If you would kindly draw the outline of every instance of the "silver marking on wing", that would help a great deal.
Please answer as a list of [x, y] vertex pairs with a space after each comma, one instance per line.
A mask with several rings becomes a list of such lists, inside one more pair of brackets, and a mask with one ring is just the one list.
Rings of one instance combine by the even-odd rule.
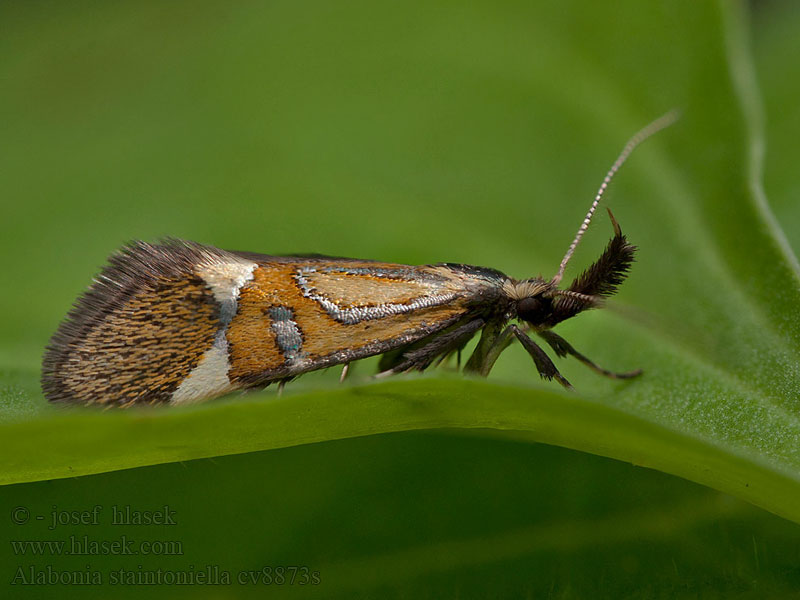
[[271, 328], [276, 337], [276, 342], [288, 363], [291, 364], [296, 362], [305, 357], [306, 353], [302, 351], [303, 337], [298, 325], [294, 319], [294, 313], [292, 309], [284, 306], [277, 306], [269, 309], [269, 315], [272, 321]]

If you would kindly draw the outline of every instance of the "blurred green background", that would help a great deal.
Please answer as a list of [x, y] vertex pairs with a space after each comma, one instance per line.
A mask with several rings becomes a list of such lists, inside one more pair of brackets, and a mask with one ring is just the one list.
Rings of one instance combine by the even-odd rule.
[[[0, 241], [7, 293], [0, 295], [0, 367], [4, 403], [18, 413], [44, 409], [37, 382], [40, 356], [48, 337], [108, 254], [127, 240], [178, 236], [227, 248], [278, 254], [316, 252], [413, 264], [445, 261], [492, 266], [518, 277], [553, 273], [611, 159], [634, 129], [674, 106], [703, 113], [725, 110], [696, 103], [706, 75], [691, 61], [720, 52], [723, 2], [623, 2], [611, 7], [571, 0], [559, 3], [185, 2], [8, 2], [0, 6], [0, 186]], [[213, 564], [232, 572], [303, 564], [320, 573], [321, 585], [156, 586], [146, 588], [150, 596], [228, 598], [263, 594], [331, 597], [724, 598], [788, 597], [800, 593], [800, 528], [738, 500], [667, 475], [597, 457], [481, 431], [471, 436], [449, 431], [382, 435], [65, 479], [0, 487], [2, 577], [10, 584], [20, 565], [76, 570], [199, 570]], [[796, 138], [800, 132], [800, 17], [793, 2], [753, 3], [749, 23], [767, 117], [767, 193], [793, 247], [800, 248]], [[177, 514], [174, 527], [66, 526], [53, 533], [37, 521], [18, 526], [7, 518], [18, 505], [47, 517], [52, 509], [83, 510], [97, 504], [156, 508], [167, 503]], [[101, 539], [181, 540], [181, 556], [131, 557], [21, 556], [9, 542], [88, 535]], [[626, 231], [667, 214], [637, 211], [637, 194], [650, 193], [646, 170], [632, 168], [615, 183], [613, 209]], [[6, 597], [129, 597], [143, 592], [135, 586], [14, 585]], [[527, 356], [509, 351], [493, 375], [498, 382], [535, 378]], [[595, 256], [609, 235], [607, 221], [598, 221], [575, 259], [582, 265]], [[337, 372], [313, 374], [292, 385], [301, 391], [335, 385]], [[621, 300], [641, 298], [651, 283], [633, 277]], [[623, 347], [613, 358], [621, 368], [637, 358]], [[671, 257], [650, 256], [656, 267]]]

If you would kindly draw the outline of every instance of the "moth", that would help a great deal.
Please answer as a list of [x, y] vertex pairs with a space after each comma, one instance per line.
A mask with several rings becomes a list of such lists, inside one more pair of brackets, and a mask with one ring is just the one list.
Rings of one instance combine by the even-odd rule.
[[642, 371], [615, 373], [600, 367], [551, 330], [555, 325], [584, 311], [601, 306], [625, 279], [636, 253], [609, 210], [614, 234], [600, 258], [565, 288], [559, 287], [569, 262], [614, 175], [639, 143], [675, 120], [671, 112], [647, 126], [630, 139], [606, 175], [555, 276], [548, 280], [538, 277], [517, 280], [491, 268], [445, 263], [416, 266], [322, 256], [286, 257], [225, 250], [172, 238], [155, 245], [135, 241], [114, 254], [90, 287], [77, 301], [50, 341], [43, 359], [42, 388], [49, 401], [125, 406], [137, 403], [187, 404], [213, 398], [235, 390], [285, 383], [306, 372], [343, 364], [343, 377], [352, 361], [381, 354], [379, 376], [423, 369], [462, 349], [480, 331], [479, 340], [464, 369], [485, 377], [505, 348], [516, 339], [531, 357], [540, 377], [571, 387], [531, 333], [543, 341], [558, 357], [572, 356], [603, 376], [619, 379], [633, 378]]

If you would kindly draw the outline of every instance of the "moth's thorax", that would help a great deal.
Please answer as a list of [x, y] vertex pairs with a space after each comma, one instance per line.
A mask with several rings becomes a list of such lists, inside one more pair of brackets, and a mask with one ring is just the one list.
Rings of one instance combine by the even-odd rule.
[[556, 287], [552, 282], [546, 281], [541, 278], [532, 278], [523, 280], [507, 279], [503, 284], [502, 291], [510, 300], [519, 301], [528, 298], [538, 296], [550, 296], [556, 291]]

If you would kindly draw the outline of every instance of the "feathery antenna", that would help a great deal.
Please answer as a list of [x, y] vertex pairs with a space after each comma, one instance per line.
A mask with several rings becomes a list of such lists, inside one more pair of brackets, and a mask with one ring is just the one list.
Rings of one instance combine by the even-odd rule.
[[574, 239], [562, 260], [558, 272], [551, 282], [554, 285], [558, 285], [563, 277], [567, 265], [582, 237], [588, 228], [596, 209], [612, 179], [636, 147], [645, 140], [661, 130], [673, 124], [679, 118], [679, 112], [674, 109], [647, 125], [628, 140], [624, 148], [605, 176], [597, 192], [593, 202]]

